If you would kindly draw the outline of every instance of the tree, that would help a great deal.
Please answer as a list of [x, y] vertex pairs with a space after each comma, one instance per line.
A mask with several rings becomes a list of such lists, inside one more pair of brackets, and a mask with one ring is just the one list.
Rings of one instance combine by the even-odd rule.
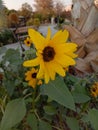
[[54, 6], [55, 12], [56, 16], [57, 15], [62, 13], [64, 9], [64, 7], [63, 3], [59, 1], [60, 2], [56, 1], [58, 2], [55, 2], [55, 8]]
[[13, 12], [9, 14], [8, 18], [9, 22], [9, 26], [14, 27], [18, 28], [17, 27], [19, 22], [19, 20], [18, 16], [16, 12]]
[[51, 17], [54, 13], [54, 4], [53, 0], [35, 0], [36, 4], [34, 5], [37, 12], [41, 13], [43, 16], [43, 17], [48, 18], [50, 16]]
[[33, 10], [31, 6], [32, 5], [27, 4], [29, 3], [25, 3], [23, 4], [22, 5], [22, 6], [20, 10], [18, 11], [19, 15], [24, 16], [26, 20], [26, 21], [32, 17]]

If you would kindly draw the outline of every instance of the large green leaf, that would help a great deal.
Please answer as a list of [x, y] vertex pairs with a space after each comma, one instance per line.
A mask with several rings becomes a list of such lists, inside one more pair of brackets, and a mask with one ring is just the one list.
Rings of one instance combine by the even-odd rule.
[[90, 111], [89, 109], [88, 116], [91, 123], [94, 128], [94, 130], [98, 130], [98, 110], [96, 109], [91, 109]]
[[11, 80], [7, 79], [4, 79], [4, 83], [3, 84], [5, 87], [9, 95], [12, 96], [15, 88], [15, 82]]
[[52, 128], [50, 124], [44, 121], [40, 120], [39, 123], [39, 129], [37, 130], [52, 130]]
[[5, 61], [9, 61], [11, 63], [9, 64], [16, 65], [20, 65], [22, 62], [22, 58], [21, 58], [19, 49], [14, 50], [16, 49], [8, 49], [4, 57], [3, 56], [4, 60]]
[[24, 100], [19, 98], [20, 99], [16, 99], [11, 101], [7, 104], [5, 112], [1, 122], [1, 125], [0, 130], [9, 130], [10, 129], [17, 124], [22, 120], [26, 113], [26, 109]]
[[[90, 100], [91, 98], [87, 95], [87, 91], [84, 86], [83, 87], [80, 83], [79, 85], [79, 82], [76, 82], [74, 86], [74, 88], [72, 92], [73, 98], [74, 96], [75, 103], [84, 103]], [[85, 83], [85, 82], [84, 81], [84, 83]]]
[[73, 96], [76, 103], [84, 103], [90, 100], [90, 97], [84, 94], [80, 93], [73, 93]]
[[86, 90], [85, 86], [82, 85], [78, 82], [77, 81], [74, 85], [75, 87], [74, 88], [74, 92], [79, 93], [87, 94], [87, 90]]
[[38, 121], [35, 115], [36, 114], [29, 114], [27, 118], [27, 122], [32, 129], [33, 130], [38, 130]]
[[79, 125], [78, 121], [74, 118], [67, 117], [66, 120], [66, 121], [68, 125], [71, 130], [79, 130]]
[[8, 49], [3, 57], [3, 63], [7, 65], [5, 66], [9, 66], [8, 67], [7, 69], [12, 71], [13, 72], [17, 73], [21, 67], [22, 61], [23, 63], [22, 57], [20, 53], [19, 49], [14, 50], [16, 49], [10, 49], [12, 48]]
[[42, 86], [41, 87], [41, 92], [42, 94], [47, 95], [53, 100], [66, 107], [70, 109], [75, 110], [75, 106], [74, 102], [73, 97], [65, 84], [62, 78], [58, 77], [53, 81], [50, 81], [49, 83]]

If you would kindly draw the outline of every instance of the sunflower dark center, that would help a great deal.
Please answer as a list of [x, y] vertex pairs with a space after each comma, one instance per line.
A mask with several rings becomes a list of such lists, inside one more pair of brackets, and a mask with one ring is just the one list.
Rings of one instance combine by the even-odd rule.
[[27, 44], [30, 44], [29, 40], [28, 42], [27, 40]]
[[53, 48], [49, 46], [48, 46], [44, 48], [43, 53], [43, 60], [46, 62], [48, 62], [54, 59], [55, 53], [54, 48]]
[[37, 73], [33, 73], [32, 76], [32, 78], [36, 78]]
[[93, 88], [92, 91], [95, 92], [96, 92], [96, 88]]

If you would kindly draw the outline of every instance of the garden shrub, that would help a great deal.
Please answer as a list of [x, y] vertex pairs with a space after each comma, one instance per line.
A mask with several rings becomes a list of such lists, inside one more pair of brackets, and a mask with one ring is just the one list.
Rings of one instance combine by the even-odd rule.
[[33, 19], [31, 18], [27, 21], [26, 25], [29, 26], [33, 25]]
[[14, 36], [12, 31], [8, 29], [3, 29], [0, 33], [0, 46], [5, 45], [16, 42], [16, 40]]
[[40, 26], [40, 22], [39, 18], [34, 18], [33, 22], [33, 26], [34, 24], [37, 28], [38, 27]]

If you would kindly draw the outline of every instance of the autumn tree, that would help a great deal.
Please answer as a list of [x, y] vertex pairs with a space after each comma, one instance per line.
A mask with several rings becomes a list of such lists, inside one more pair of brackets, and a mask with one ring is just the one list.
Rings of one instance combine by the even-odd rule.
[[19, 22], [19, 18], [17, 12], [13, 12], [9, 14], [8, 18], [9, 22], [9, 26], [12, 27], [16, 27], [17, 28]]
[[64, 10], [64, 6], [62, 2], [58, 1], [56, 3], [55, 1], [54, 7], [54, 11], [56, 15], [60, 15], [63, 11]]
[[53, 7], [54, 9], [54, 4], [53, 0], [35, 0], [35, 5], [34, 5], [37, 12], [43, 15], [43, 17], [47, 18], [52, 16], [54, 14], [54, 10]]
[[31, 5], [27, 4], [29, 3], [25, 3], [23, 4], [22, 5], [22, 6], [20, 10], [19, 9], [18, 14], [25, 17], [26, 21], [31, 18], [33, 13], [33, 9], [32, 9]]

